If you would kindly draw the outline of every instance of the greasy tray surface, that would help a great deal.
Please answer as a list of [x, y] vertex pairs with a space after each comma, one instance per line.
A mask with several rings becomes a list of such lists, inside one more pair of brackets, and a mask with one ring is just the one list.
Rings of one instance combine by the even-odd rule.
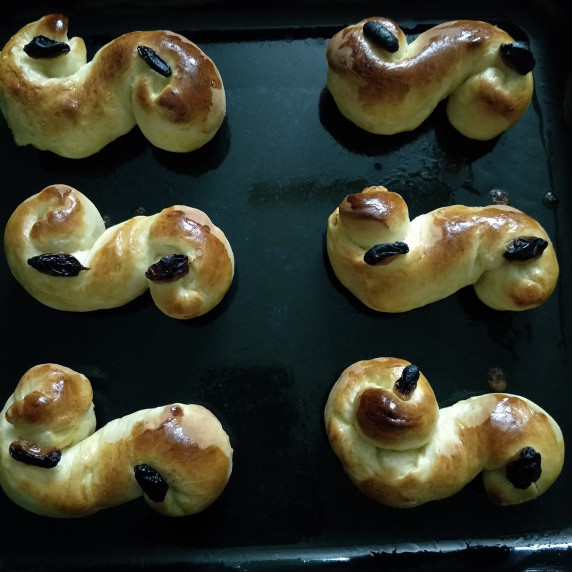
[[[506, 561], [512, 547], [547, 546], [548, 558], [571, 541], [570, 493], [572, 474], [567, 464], [554, 486], [536, 502], [509, 508], [495, 507], [486, 498], [477, 479], [454, 497], [406, 511], [371, 504], [351, 485], [329, 447], [323, 427], [323, 408], [328, 392], [342, 370], [355, 361], [378, 356], [396, 356], [418, 364], [434, 388], [441, 406], [487, 391], [486, 372], [491, 366], [503, 367], [509, 378], [509, 391], [532, 399], [555, 416], [568, 440], [572, 439], [570, 342], [570, 234], [567, 222], [572, 211], [569, 184], [570, 135], [563, 116], [565, 80], [571, 69], [555, 34], [544, 35], [551, 12], [533, 4], [516, 12], [501, 13], [483, 3], [457, 14], [427, 13], [427, 7], [389, 14], [406, 28], [461, 17], [504, 20], [529, 36], [537, 61], [535, 99], [521, 122], [492, 143], [470, 143], [450, 131], [441, 108], [415, 132], [388, 138], [371, 137], [341, 119], [325, 89], [325, 46], [330, 35], [348, 23], [380, 12], [364, 3], [303, 12], [251, 9], [239, 13], [213, 7], [178, 9], [176, 1], [172, 10], [117, 5], [110, 9], [29, 6], [0, 20], [1, 44], [24, 24], [48, 12], [65, 10], [70, 19], [70, 34], [84, 37], [91, 53], [116, 35], [139, 28], [171, 28], [197, 42], [216, 62], [225, 83], [229, 114], [218, 136], [202, 150], [181, 157], [152, 149], [136, 129], [89, 159], [68, 160], [29, 148], [16, 148], [3, 119], [0, 125], [3, 174], [0, 214], [2, 227], [19, 202], [53, 182], [68, 183], [86, 194], [115, 223], [128, 218], [137, 206], [152, 214], [171, 204], [185, 203], [205, 210], [230, 240], [238, 264], [234, 283], [222, 304], [204, 318], [183, 322], [164, 317], [146, 295], [119, 310], [74, 315], [45, 308], [24, 293], [11, 275], [3, 257], [0, 264], [3, 370], [0, 398], [4, 402], [25, 370], [38, 363], [53, 361], [85, 373], [93, 383], [99, 425], [141, 408], [182, 400], [206, 405], [218, 416], [229, 433], [235, 451], [233, 475], [222, 497], [203, 514], [182, 519], [163, 519], [138, 500], [82, 520], [51, 520], [26, 513], [0, 494], [3, 531], [0, 546], [0, 569], [167, 564], [178, 562], [251, 565], [302, 559], [316, 563], [339, 555], [350, 563], [371, 552], [454, 552], [478, 545], [507, 547], [492, 558]], [[509, 192], [513, 205], [538, 219], [553, 239], [562, 266], [559, 286], [549, 301], [538, 309], [515, 314], [490, 311], [478, 302], [470, 288], [442, 301], [403, 315], [374, 314], [347, 295], [331, 274], [324, 250], [326, 219], [344, 195], [378, 183], [404, 195], [413, 216], [447, 204], [487, 205], [493, 187]], [[555, 208], [544, 205], [542, 196], [551, 189], [560, 199]]]

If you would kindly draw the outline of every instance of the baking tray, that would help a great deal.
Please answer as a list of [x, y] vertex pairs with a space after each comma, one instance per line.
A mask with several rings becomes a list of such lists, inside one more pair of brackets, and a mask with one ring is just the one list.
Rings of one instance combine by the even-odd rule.
[[[0, 570], [155, 569], [389, 569], [393, 570], [456, 569], [566, 570], [570, 564], [572, 472], [567, 461], [557, 482], [537, 501], [514, 507], [496, 508], [485, 496], [478, 478], [453, 497], [409, 510], [387, 508], [367, 500], [349, 482], [329, 446], [323, 425], [323, 409], [329, 390], [343, 369], [357, 360], [382, 356], [400, 357], [418, 364], [433, 386], [441, 406], [487, 391], [486, 372], [492, 365], [506, 370], [510, 392], [525, 395], [549, 411], [571, 440], [571, 274], [570, 116], [566, 102], [572, 66], [566, 31], [565, 4], [536, 2], [406, 3], [389, 6], [364, 2], [255, 4], [169, 2], [30, 2], [1, 11], [0, 40], [2, 44], [24, 24], [51, 12], [63, 12], [70, 18], [70, 34], [85, 38], [90, 54], [118, 34], [138, 29], [174, 29], [196, 42], [214, 59], [223, 77], [229, 112], [220, 132], [205, 148], [184, 156], [154, 150], [136, 129], [91, 158], [68, 160], [29, 147], [17, 148], [3, 120], [0, 124], [2, 178], [0, 220], [3, 226], [19, 202], [50, 184], [64, 182], [84, 192], [113, 223], [129, 218], [138, 206], [150, 213], [179, 202], [204, 209], [229, 238], [238, 264], [234, 283], [221, 305], [204, 317], [182, 322], [163, 316], [147, 294], [120, 309], [83, 314], [57, 312], [29, 298], [12, 277], [2, 256], [0, 263], [3, 373], [0, 388], [3, 403], [28, 367], [51, 360], [85, 373], [93, 383], [99, 425], [138, 409], [182, 400], [209, 406], [227, 429], [235, 452], [233, 473], [224, 494], [205, 512], [177, 520], [157, 515], [140, 499], [81, 520], [54, 520], [27, 513], [0, 494]], [[325, 221], [344, 195], [379, 183], [405, 196], [413, 216], [447, 204], [488, 205], [490, 189], [507, 190], [514, 205], [538, 219], [552, 238], [562, 266], [557, 290], [542, 307], [521, 313], [495, 312], [484, 307], [469, 288], [432, 305], [396, 316], [368, 311], [337, 285], [325, 255]], [[389, 137], [368, 136], [342, 120], [325, 88], [325, 47], [330, 36], [345, 25], [371, 15], [391, 16], [410, 32], [456, 17], [497, 21], [529, 39], [536, 58], [534, 100], [520, 123], [491, 143], [469, 142], [451, 131], [441, 107], [415, 132]], [[549, 190], [559, 199], [555, 205], [543, 200]]]

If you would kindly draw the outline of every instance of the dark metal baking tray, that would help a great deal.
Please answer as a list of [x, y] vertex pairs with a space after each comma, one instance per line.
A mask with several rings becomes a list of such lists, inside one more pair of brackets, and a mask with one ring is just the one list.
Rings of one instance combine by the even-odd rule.
[[[123, 221], [139, 206], [151, 213], [180, 202], [205, 210], [229, 238], [238, 263], [234, 282], [222, 304], [205, 317], [183, 322], [164, 317], [147, 294], [120, 309], [79, 315], [52, 310], [31, 299], [12, 278], [3, 257], [0, 261], [2, 378], [0, 400], [6, 399], [28, 367], [51, 360], [85, 373], [93, 383], [99, 424], [142, 408], [183, 400], [206, 405], [222, 420], [235, 450], [234, 470], [227, 488], [215, 504], [199, 515], [175, 520], [158, 516], [141, 499], [81, 520], [52, 520], [25, 512], [0, 493], [0, 570], [25, 570], [158, 568], [233, 569], [458, 569], [565, 570], [570, 565], [572, 473], [568, 462], [556, 483], [536, 502], [500, 509], [486, 499], [478, 478], [455, 496], [410, 510], [390, 509], [367, 500], [349, 482], [329, 446], [323, 426], [323, 409], [328, 392], [342, 370], [357, 360], [379, 356], [401, 357], [418, 364], [433, 386], [441, 406], [487, 391], [486, 372], [490, 366], [503, 367], [509, 378], [509, 391], [531, 398], [555, 416], [568, 440], [572, 437], [571, 288], [570, 98], [571, 56], [566, 30], [565, 2], [411, 2], [396, 4], [294, 2], [276, 5], [169, 2], [30, 2], [2, 10], [0, 40], [3, 44], [19, 27], [49, 12], [63, 12], [70, 17], [70, 34], [84, 37], [91, 55], [106, 41], [134, 29], [174, 29], [195, 41], [213, 58], [222, 74], [228, 99], [228, 115], [220, 132], [205, 148], [188, 155], [173, 155], [153, 149], [136, 129], [89, 159], [67, 160], [29, 147], [17, 148], [3, 120], [0, 124], [2, 160], [1, 225], [22, 200], [53, 182], [67, 183], [84, 192], [113, 223]], [[337, 283], [329, 269], [324, 247], [326, 219], [344, 195], [378, 183], [404, 195], [413, 216], [450, 203], [487, 204], [493, 187], [509, 192], [513, 205], [538, 219], [553, 239], [562, 266], [557, 290], [543, 307], [520, 313], [496, 312], [483, 307], [468, 288], [440, 302], [400, 315], [375, 314], [351, 298]], [[501, 22], [529, 38], [536, 58], [534, 101], [520, 123], [491, 143], [472, 143], [451, 132], [441, 107], [415, 132], [383, 138], [362, 133], [340, 117], [325, 89], [325, 48], [328, 38], [343, 26], [370, 15], [391, 16], [408, 31], [458, 17]], [[559, 198], [549, 207], [542, 199], [548, 190]]]

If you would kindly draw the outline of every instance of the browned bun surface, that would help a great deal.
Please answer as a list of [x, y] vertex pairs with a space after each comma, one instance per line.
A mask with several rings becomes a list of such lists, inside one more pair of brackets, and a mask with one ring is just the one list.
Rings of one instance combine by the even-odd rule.
[[152, 144], [167, 151], [180, 152], [192, 151], [204, 145], [218, 132], [226, 114], [226, 98], [221, 76], [213, 61], [196, 45], [179, 34], [164, 30], [131, 32], [114, 39], [99, 50], [91, 61], [87, 62], [85, 44], [81, 38], [67, 38], [68, 19], [60, 14], [50, 14], [24, 27], [9, 40], [0, 54], [0, 107], [18, 145], [31, 145], [69, 158], [82, 158], [93, 154], [137, 125]]
[[345, 369], [330, 391], [324, 412], [326, 430], [332, 448], [352, 482], [365, 494], [377, 502], [397, 507], [405, 508], [444, 498], [457, 492], [482, 472], [485, 488], [492, 501], [501, 505], [518, 504], [535, 498], [547, 490], [561, 472], [564, 458], [564, 443], [560, 428], [548, 413], [526, 398], [504, 393], [496, 393], [472, 397], [440, 410], [427, 380], [417, 367], [404, 360], [393, 358], [377, 358], [357, 362]]
[[229, 439], [220, 422], [209, 410], [199, 405], [179, 403], [138, 411], [112, 421], [95, 431], [96, 426], [91, 385], [87, 377], [64, 366], [49, 363], [32, 367], [22, 378], [15, 391], [8, 399], [0, 417], [0, 484], [8, 496], [23, 508], [41, 515], [56, 517], [81, 517], [144, 496], [146, 501], [155, 511], [168, 516], [182, 516], [196, 513], [203, 510], [218, 498], [226, 486], [232, 470], [232, 450]]
[[455, 205], [440, 208], [410, 220], [407, 205], [401, 196], [378, 185], [344, 198], [328, 219], [327, 236], [327, 251], [333, 269], [340, 282], [368, 307], [382, 312], [404, 312], [444, 298], [464, 287], [473, 285], [480, 300], [494, 309], [518, 311], [533, 308], [545, 302], [555, 289], [559, 273], [559, 267], [553, 245], [541, 225], [523, 212], [507, 205], [493, 205], [478, 207]]
[[342, 114], [359, 127], [372, 133], [388, 135], [415, 129], [431, 114], [440, 101], [447, 99], [447, 114], [454, 127], [467, 137], [480, 140], [492, 139], [519, 121], [527, 109], [532, 97], [534, 59], [527, 45], [514, 40], [508, 33], [486, 22], [469, 20], [450, 21], [430, 28], [409, 43], [404, 33], [395, 21], [381, 17], [370, 17], [343, 29], [332, 37], [327, 48], [327, 87]]
[[188, 319], [207, 313], [220, 302], [231, 285], [234, 273], [234, 256], [226, 236], [202, 210], [182, 205], [175, 205], [151, 216], [137, 216], [106, 229], [102, 217], [93, 203], [82, 193], [66, 185], [57, 184], [47, 187], [18, 206], [6, 225], [4, 243], [7, 260], [14, 276], [30, 294], [45, 305], [62, 310], [79, 312], [118, 307], [127, 303], [149, 289], [156, 304], [167, 316], [180, 319]]

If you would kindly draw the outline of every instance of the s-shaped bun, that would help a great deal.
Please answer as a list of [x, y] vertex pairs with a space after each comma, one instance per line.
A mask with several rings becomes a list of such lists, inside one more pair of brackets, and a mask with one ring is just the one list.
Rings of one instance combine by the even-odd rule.
[[533, 93], [533, 77], [531, 72], [535, 63], [527, 43], [515, 41], [509, 34], [497, 27], [481, 21], [461, 20], [444, 23], [433, 27], [422, 33], [409, 43], [402, 29], [391, 18], [371, 17], [347, 27], [332, 37], [327, 48], [328, 73], [327, 87], [342, 114], [362, 129], [377, 134], [387, 135], [415, 129], [430, 115], [439, 103], [447, 98], [447, 115], [453, 126], [462, 134], [476, 140], [492, 139], [519, 121], [528, 107]]
[[116, 506], [142, 496], [155, 511], [168, 516], [190, 515], [203, 510], [218, 498], [226, 486], [232, 470], [232, 450], [228, 436], [217, 418], [207, 409], [199, 405], [178, 403], [136, 412], [110, 422], [96, 431], [91, 384], [84, 375], [58, 364], [41, 364], [25, 373], [0, 414], [0, 483], [8, 497], [24, 508], [37, 514], [54, 517], [77, 517], [89, 515], [106, 508]]
[[168, 31], [137, 31], [120, 36], [104, 46], [87, 62], [85, 44], [81, 38], [67, 39], [68, 19], [60, 14], [51, 14], [25, 26], [8, 41], [0, 54], [0, 107], [18, 145], [31, 144], [41, 150], [48, 150], [65, 157], [82, 158], [93, 154], [137, 125], [152, 144], [167, 151], [188, 152], [203, 146], [218, 132], [226, 114], [226, 101], [223, 83], [216, 65], [199, 47], [181, 35]]
[[564, 456], [564, 444], [561, 430], [549, 414], [527, 399], [510, 394], [498, 393], [475, 396], [439, 410], [432, 388], [416, 366], [398, 358], [376, 358], [355, 363], [346, 369], [331, 389], [324, 412], [327, 434], [333, 449], [353, 483], [365, 494], [377, 502], [401, 508], [411, 507], [450, 496], [457, 492], [482, 472], [485, 490], [493, 502], [503, 505], [517, 504], [536, 498], [549, 488], [561, 472]]
[[330, 262], [337, 277], [359, 300], [372, 309], [385, 312], [404, 312], [440, 300], [471, 284], [480, 300], [494, 309], [518, 311], [533, 308], [545, 302], [554, 290], [559, 272], [558, 262], [550, 239], [539, 223], [515, 208], [504, 205], [473, 207], [458, 205], [443, 207], [410, 220], [407, 205], [401, 196], [379, 186], [365, 188], [361, 193], [346, 196], [329, 217], [327, 232], [327, 248]]
[[151, 216], [137, 216], [106, 229], [104, 221], [94, 204], [83, 194], [68, 185], [55, 184], [30, 197], [17, 207], [6, 225], [4, 241], [6, 257], [13, 274], [29, 294], [45, 305], [61, 310], [81, 312], [118, 307], [127, 303], [149, 290], [155, 303], [163, 313], [173, 318], [188, 319], [207, 313], [220, 302], [231, 285], [234, 272], [234, 256], [226, 236], [201, 210], [178, 204]]

